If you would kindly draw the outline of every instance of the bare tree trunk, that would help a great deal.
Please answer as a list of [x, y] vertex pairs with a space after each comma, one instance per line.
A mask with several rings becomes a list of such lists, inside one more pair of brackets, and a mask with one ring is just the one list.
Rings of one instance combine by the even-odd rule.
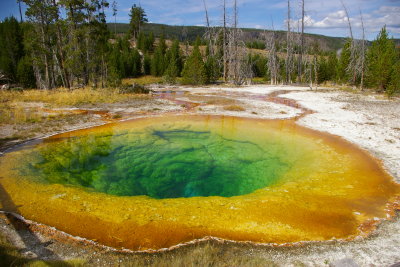
[[350, 36], [352, 41], [354, 39], [353, 36], [352, 28], [349, 16], [348, 11], [343, 1], [344, 0], [341, 0], [342, 8], [343, 6], [346, 15], [349, 28]]
[[287, 0], [287, 9], [288, 7], [287, 14], [287, 46], [286, 65], [286, 83], [289, 84], [291, 80], [290, 74], [291, 70], [291, 66], [290, 68], [291, 62], [291, 33], [290, 22], [291, 18], [290, 11], [290, 0]]
[[352, 76], [353, 76], [352, 81], [353, 85], [357, 84], [356, 83], [356, 79], [357, 75], [356, 70], [356, 57], [357, 49], [356, 44], [354, 39], [353, 34], [352, 28], [349, 16], [348, 11], [343, 1], [344, 0], [341, 0], [342, 5], [344, 9], [346, 15], [349, 28], [350, 35], [351, 39], [350, 54], [350, 63], [348, 67], [348, 71], [351, 72]]
[[209, 43], [210, 55], [212, 56], [214, 55], [213, 50], [212, 36], [210, 23], [208, 14], [208, 10], [206, 5], [206, 1], [204, 0], [203, 1], [205, 12], [207, 28], [206, 38], [208, 39]]
[[225, 83], [227, 80], [228, 67], [227, 66], [227, 32], [226, 25], [227, 27], [226, 20], [226, 0], [223, 0], [223, 78]]
[[114, 26], [115, 36], [116, 36], [117, 31], [116, 27], [117, 29], [116, 20], [116, 14], [114, 17]]
[[210, 28], [210, 24], [209, 20], [208, 11], [205, 0], [203, 0], [203, 3], [205, 11], [206, 20], [207, 28]]
[[22, 10], [21, 5], [21, 0], [17, 0], [17, 1], [19, 5], [20, 20], [20, 22], [23, 22]]
[[310, 89], [313, 90], [313, 82], [312, 75], [313, 69], [313, 65], [310, 61], [309, 63], [309, 67], [310, 65], [309, 70], [309, 75], [310, 85]]
[[50, 89], [50, 76], [49, 63], [48, 59], [46, 43], [45, 38], [45, 33], [43, 24], [40, 25], [41, 36], [43, 48], [45, 48], [45, 52], [43, 58], [44, 58], [45, 72], [45, 80], [44, 84], [45, 89]]
[[276, 39], [273, 21], [272, 22], [272, 32], [271, 36], [267, 41], [266, 48], [270, 49], [269, 50], [268, 59], [268, 68], [270, 75], [270, 79], [271, 85], [276, 85], [277, 83], [277, 75], [278, 71], [277, 62], [276, 47], [275, 45]]
[[314, 73], [315, 81], [316, 91], [318, 88], [318, 64], [317, 57], [318, 56], [314, 55], [314, 64], [313, 62], [314, 68]]
[[233, 55], [232, 59], [234, 60], [233, 65], [233, 78], [236, 83], [240, 78], [239, 76], [240, 66], [240, 60], [238, 52], [238, 44], [237, 35], [238, 15], [237, 4], [237, 0], [234, 0], [234, 22], [232, 35]]
[[362, 43], [360, 59], [361, 59], [361, 76], [360, 87], [362, 91], [364, 88], [364, 81], [365, 63], [365, 31], [363, 19], [363, 16], [360, 9], [360, 14], [362, 30]]
[[[70, 89], [71, 85], [70, 84], [68, 71], [65, 66], [65, 58], [63, 48], [62, 46], [63, 42], [63, 36], [59, 23], [59, 16], [57, 12], [56, 17], [56, 22], [55, 22], [57, 30], [57, 46], [59, 57], [60, 68], [62, 73], [63, 79], [62, 78], [64, 87]], [[57, 4], [56, 0], [52, 1], [54, 7], [57, 8]]]
[[298, 81], [301, 82], [302, 80], [302, 69], [304, 45], [304, 21], [305, 13], [304, 4], [305, 0], [302, 0], [302, 15], [301, 24], [302, 22], [301, 29], [301, 39], [300, 52], [298, 68]]

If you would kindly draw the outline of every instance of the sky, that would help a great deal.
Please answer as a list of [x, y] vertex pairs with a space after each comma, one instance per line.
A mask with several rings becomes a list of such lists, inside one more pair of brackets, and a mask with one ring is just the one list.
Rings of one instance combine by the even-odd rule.
[[[116, 18], [117, 22], [125, 23], [129, 22], [129, 10], [133, 4], [141, 5], [147, 15], [149, 22], [173, 25], [205, 25], [205, 16], [203, 0], [117, 0], [118, 11]], [[342, 0], [348, 11], [355, 38], [362, 38], [361, 21], [361, 13], [364, 22], [366, 38], [370, 40], [375, 39], [381, 28], [386, 24], [390, 37], [400, 38], [400, 0]], [[346, 13], [340, 0], [305, 0], [306, 24], [305, 32], [330, 36], [345, 37], [349, 36]], [[287, 1], [277, 0], [237, 0], [239, 12], [238, 17], [240, 27], [253, 28], [284, 30], [287, 19]], [[222, 21], [222, 0], [205, 0], [208, 10], [212, 25], [220, 25]], [[18, 5], [15, 0], [0, 0], [0, 19], [13, 15], [19, 19]], [[301, 14], [300, 0], [290, 0], [292, 25], [296, 26]], [[107, 20], [112, 23], [114, 19], [111, 8], [107, 12]], [[228, 12], [232, 14], [231, 10], [233, 0], [227, 0]], [[109, 0], [111, 6], [112, 0]]]

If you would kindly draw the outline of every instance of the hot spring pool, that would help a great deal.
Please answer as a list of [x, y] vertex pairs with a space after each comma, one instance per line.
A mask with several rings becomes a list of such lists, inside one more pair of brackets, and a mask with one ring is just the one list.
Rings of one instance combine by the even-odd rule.
[[[135, 250], [158, 249], [209, 236], [238, 241], [251, 241], [261, 243], [286, 243], [311, 240], [327, 240], [335, 238], [350, 238], [361, 234], [362, 226], [374, 218], [386, 218], [388, 204], [399, 194], [399, 188], [372, 157], [342, 139], [301, 127], [290, 121], [271, 121], [218, 116], [183, 116], [145, 118], [56, 135], [38, 142], [26, 145], [4, 155], [0, 160], [2, 175], [0, 182], [23, 216], [29, 219], [55, 227], [70, 234], [95, 240], [102, 244], [118, 248], [124, 247]], [[2, 208], [7, 210], [6, 201], [2, 201]]]

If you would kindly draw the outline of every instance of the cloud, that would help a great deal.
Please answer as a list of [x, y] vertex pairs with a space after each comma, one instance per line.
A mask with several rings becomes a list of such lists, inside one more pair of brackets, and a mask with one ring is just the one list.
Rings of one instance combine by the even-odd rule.
[[[361, 36], [362, 21], [363, 20], [365, 31], [370, 34], [376, 34], [385, 24], [390, 34], [396, 34], [400, 33], [400, 6], [382, 6], [370, 13], [362, 14], [362, 20], [361, 19], [361, 13], [357, 14], [354, 16], [350, 16], [350, 21], [354, 34]], [[305, 15], [305, 24], [306, 30], [318, 31], [319, 30], [324, 31], [335, 30], [342, 30], [343, 33], [347, 34], [348, 30], [348, 20], [345, 10], [341, 9], [337, 11], [329, 13], [320, 19], [316, 19], [309, 15]], [[296, 29], [300, 26], [301, 19], [293, 20], [292, 21], [293, 28]]]
[[[360, 31], [361, 23], [359, 11], [362, 8], [364, 23], [368, 38], [374, 38], [379, 30], [386, 24], [388, 31], [396, 37], [399, 37], [400, 25], [400, 0], [343, 0], [349, 12], [350, 20], [352, 24], [355, 36], [361, 36]], [[141, 5], [145, 10], [149, 19], [156, 23], [160, 23], [180, 25], [200, 25], [205, 24], [205, 18], [203, 0], [142, 0]], [[306, 18], [305, 22], [306, 28], [306, 32], [322, 34], [334, 36], [348, 36], [348, 31], [347, 18], [342, 6], [340, 0], [305, 0]], [[263, 25], [271, 24], [273, 20], [276, 29], [285, 29], [287, 2], [286, 0], [238, 0], [239, 14], [239, 25], [245, 27], [265, 28]], [[222, 0], [205, 0], [212, 25], [220, 25], [222, 22]], [[127, 22], [127, 18], [131, 5], [139, 2], [130, 0], [118, 0], [119, 9], [117, 20], [121, 22]], [[300, 0], [290, 0], [292, 21], [293, 28], [297, 31], [301, 14]], [[231, 14], [233, 0], [226, 0], [228, 10]], [[113, 17], [109, 14], [109, 18]]]

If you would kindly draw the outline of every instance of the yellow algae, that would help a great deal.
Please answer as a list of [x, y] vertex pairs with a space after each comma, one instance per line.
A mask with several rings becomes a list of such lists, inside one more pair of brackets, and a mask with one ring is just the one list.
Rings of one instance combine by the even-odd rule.
[[[94, 240], [109, 246], [137, 250], [158, 249], [209, 236], [238, 241], [251, 241], [259, 243], [286, 243], [304, 241], [350, 238], [360, 234], [360, 226], [373, 218], [386, 218], [386, 206], [395, 200], [399, 192], [399, 187], [374, 159], [365, 152], [340, 138], [301, 127], [290, 121], [270, 121], [217, 116], [167, 116], [141, 119], [56, 135], [37, 144], [27, 145], [0, 157], [1, 185], [8, 194], [0, 196], [2, 209], [18, 212], [26, 218], [55, 227], [70, 234]], [[135, 175], [151, 168], [160, 172], [149, 181], [147, 177], [140, 177], [133, 182], [117, 172], [130, 172]], [[201, 178], [214, 185], [210, 188], [196, 177], [182, 181], [186, 176], [203, 175], [202, 168], [213, 170]], [[64, 174], [65, 170], [77, 171], [76, 164], [87, 167], [84, 174]], [[163, 184], [152, 185], [153, 180], [164, 179], [163, 175], [172, 178]], [[142, 191], [128, 190], [124, 187], [142, 186]], [[157, 154], [166, 155], [168, 159], [156, 158]], [[109, 162], [111, 154], [115, 160], [119, 163]], [[170, 181], [176, 188], [168, 189]], [[191, 165], [194, 172], [186, 172]], [[132, 150], [122, 150], [130, 145]], [[160, 195], [155, 189], [164, 191]], [[273, 172], [273, 176], [263, 172]]]

